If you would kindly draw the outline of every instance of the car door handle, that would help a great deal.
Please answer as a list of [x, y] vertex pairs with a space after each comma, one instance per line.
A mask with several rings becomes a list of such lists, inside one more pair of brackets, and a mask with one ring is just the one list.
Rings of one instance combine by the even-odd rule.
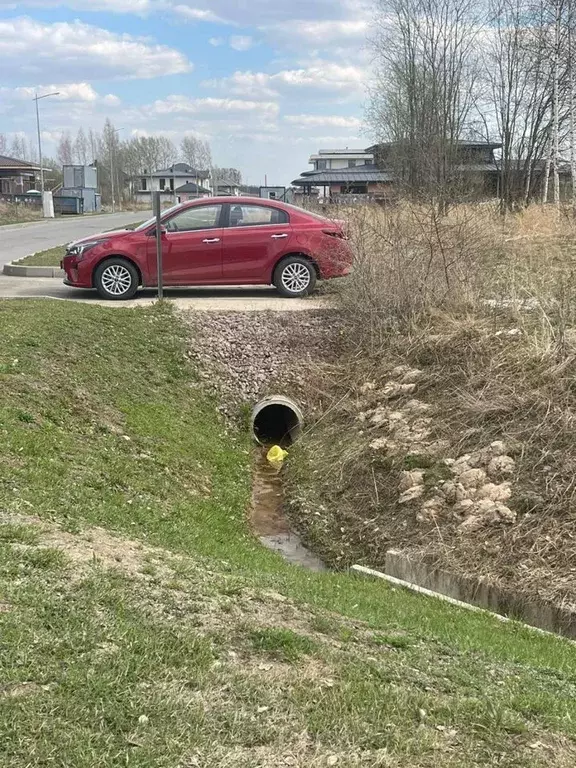
[[276, 239], [287, 238], [288, 236], [289, 235], [285, 233], [283, 234], [275, 234], [271, 236], [272, 239]]
[[202, 242], [206, 244], [220, 243], [220, 238], [213, 238], [211, 239], [204, 239]]

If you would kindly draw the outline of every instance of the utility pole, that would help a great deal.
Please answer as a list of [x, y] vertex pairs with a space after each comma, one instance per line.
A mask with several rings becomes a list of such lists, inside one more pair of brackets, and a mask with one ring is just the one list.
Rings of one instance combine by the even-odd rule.
[[53, 92], [40, 96], [36, 93], [34, 98], [36, 109], [38, 143], [40, 173], [42, 200], [43, 210], [44, 208], [44, 198], [45, 186], [44, 181], [43, 158], [42, 150], [41, 131], [40, 123], [39, 100], [53, 96], [58, 96], [60, 92]]

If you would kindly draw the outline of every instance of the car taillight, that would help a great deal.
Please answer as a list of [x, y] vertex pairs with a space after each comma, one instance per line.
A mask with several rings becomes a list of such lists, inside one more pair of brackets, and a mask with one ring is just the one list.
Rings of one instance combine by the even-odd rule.
[[323, 233], [329, 236], [341, 239], [348, 239], [346, 235], [343, 231], [339, 230], [331, 230], [325, 229], [324, 228]]

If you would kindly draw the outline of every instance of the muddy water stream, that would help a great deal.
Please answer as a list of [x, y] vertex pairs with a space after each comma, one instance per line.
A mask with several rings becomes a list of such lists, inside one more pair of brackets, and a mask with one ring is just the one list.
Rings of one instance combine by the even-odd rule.
[[327, 570], [322, 561], [303, 545], [298, 535], [292, 532], [284, 512], [284, 500], [281, 473], [267, 461], [266, 456], [268, 449], [259, 447], [254, 452], [253, 486], [251, 510], [251, 524], [254, 532], [264, 546], [279, 553], [289, 562], [317, 571]]

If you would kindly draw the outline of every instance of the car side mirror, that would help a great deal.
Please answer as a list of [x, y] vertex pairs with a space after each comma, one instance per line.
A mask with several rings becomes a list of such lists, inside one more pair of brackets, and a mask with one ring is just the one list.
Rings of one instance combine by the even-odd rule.
[[[162, 236], [166, 234], [168, 230], [163, 226], [161, 226], [160, 231], [160, 232]], [[156, 228], [153, 229], [149, 231], [149, 236], [154, 237], [156, 237]]]

